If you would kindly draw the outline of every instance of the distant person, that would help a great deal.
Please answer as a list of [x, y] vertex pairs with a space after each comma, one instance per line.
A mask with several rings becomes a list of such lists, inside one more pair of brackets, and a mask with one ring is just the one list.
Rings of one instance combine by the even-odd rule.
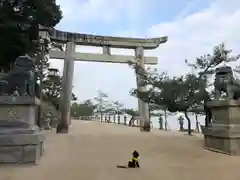
[[132, 116], [129, 122], [129, 126], [134, 126], [134, 116]]
[[153, 123], [150, 119], [150, 127], [153, 128]]
[[207, 102], [208, 102], [212, 101], [209, 99], [206, 101], [204, 101], [204, 105], [205, 119], [205, 127], [209, 127], [207, 126], [212, 123], [212, 114], [211, 109], [207, 106]]
[[180, 132], [184, 132], [184, 126], [183, 128], [184, 124], [184, 120], [183, 116], [179, 116], [178, 120], [179, 122], [180, 129], [179, 130]]
[[159, 130], [164, 130], [163, 125], [163, 119], [161, 115], [159, 118]]

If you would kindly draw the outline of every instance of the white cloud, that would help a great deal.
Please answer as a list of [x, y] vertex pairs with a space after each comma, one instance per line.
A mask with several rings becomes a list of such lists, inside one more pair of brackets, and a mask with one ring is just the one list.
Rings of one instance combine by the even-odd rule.
[[203, 0], [191, 0], [184, 8], [178, 16], [177, 18], [180, 19], [184, 17], [190, 13], [194, 10], [196, 6], [200, 6], [202, 1]]
[[147, 0], [120, 0], [122, 1], [114, 0], [73, 0], [69, 1], [63, 0], [57, 0], [57, 3], [61, 5], [62, 12], [64, 17], [61, 24], [66, 24], [70, 25], [70, 22], [77, 23], [77, 27], [80, 24], [96, 23], [100, 22], [101, 23], [111, 23], [115, 21], [120, 21], [124, 18], [127, 18], [128, 21], [134, 22], [135, 19], [137, 21], [146, 15], [142, 12], [149, 12], [154, 5], [158, 0], [152, 0], [152, 4]]
[[[190, 10], [187, 8], [180, 14], [181, 16], [172, 21], [157, 24], [150, 27], [146, 27], [147, 34], [141, 34], [141, 37], [147, 36], [152, 37], [168, 35], [169, 39], [167, 43], [161, 45], [158, 49], [151, 51], [146, 51], [145, 55], [155, 55], [160, 58], [158, 68], [174, 75], [182, 74], [189, 70], [184, 63], [184, 59], [192, 60], [196, 57], [212, 51], [213, 46], [223, 42], [230, 48], [236, 52], [240, 52], [239, 48], [240, 38], [240, 25], [238, 22], [240, 18], [240, 1], [236, 0], [232, 0], [231, 4], [226, 0], [213, 0], [211, 5], [207, 8], [201, 11], [186, 15]], [[136, 100], [129, 97], [128, 92], [131, 88], [135, 86], [135, 78], [131, 69], [124, 65], [109, 65], [101, 63], [91, 63], [77, 62], [75, 67], [74, 78], [74, 83], [76, 86], [74, 90], [81, 100], [94, 96], [99, 88], [108, 93], [112, 99], [120, 100], [128, 106], [136, 107]], [[110, 22], [118, 19], [126, 13], [135, 19], [141, 20], [142, 12], [147, 13], [147, 9], [154, 4], [146, 0], [117, 1], [109, 0], [95, 0], [90, 0], [84, 4], [80, 3], [76, 0], [72, 0], [70, 4], [69, 1], [58, 0], [61, 2], [64, 13], [63, 25], [67, 22], [72, 22], [78, 19], [79, 23], [89, 21], [94, 22], [98, 21], [111, 23]], [[135, 36], [140, 33], [136, 28], [136, 32], [129, 32], [126, 30], [118, 34], [129, 36]], [[55, 60], [53, 66], [59, 66], [60, 63]], [[125, 6], [127, 2], [130, 6]], [[100, 50], [90, 50], [93, 52]], [[65, 30], [70, 27], [64, 27]], [[125, 53], [123, 50], [120, 54]], [[139, 3], [133, 4], [137, 1]], [[119, 30], [114, 29], [115, 32]], [[143, 2], [142, 5], [139, 1]], [[144, 7], [146, 11], [144, 12]]]
[[188, 59], [194, 61], [196, 56], [204, 55], [202, 54], [207, 53], [211, 53], [213, 46], [218, 44], [224, 41], [228, 47], [234, 49], [232, 50], [236, 52], [240, 52], [239, 49], [240, 38], [239, 34], [240, 28], [240, 24], [238, 23], [240, 16], [240, 4], [238, 0], [231, 1], [231, 5], [225, 0], [220, 0], [212, 3], [210, 7], [199, 12], [192, 14], [180, 19], [176, 19], [175, 21], [163, 23], [158, 24], [151, 27], [148, 32], [148, 35], [153, 37], [157, 36], [168, 35], [169, 41], [165, 44], [162, 45], [152, 53], [156, 55], [160, 58], [159, 65], [160, 69], [164, 69], [172, 74], [176, 74], [185, 73], [186, 69], [183, 61], [187, 58]]

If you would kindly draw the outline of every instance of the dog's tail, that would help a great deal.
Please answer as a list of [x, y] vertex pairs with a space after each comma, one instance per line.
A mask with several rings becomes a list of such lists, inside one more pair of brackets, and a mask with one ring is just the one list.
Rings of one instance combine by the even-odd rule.
[[117, 165], [117, 168], [128, 168], [128, 166], [124, 165]]

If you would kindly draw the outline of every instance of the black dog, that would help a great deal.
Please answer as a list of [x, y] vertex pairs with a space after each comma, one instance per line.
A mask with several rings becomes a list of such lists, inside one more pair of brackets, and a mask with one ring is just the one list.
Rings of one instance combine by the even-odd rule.
[[133, 156], [129, 162], [128, 161], [128, 166], [121, 165], [117, 165], [118, 168], [139, 168], [140, 167], [138, 159], [140, 155], [139, 154], [136, 150], [135, 151], [134, 150], [132, 154]]

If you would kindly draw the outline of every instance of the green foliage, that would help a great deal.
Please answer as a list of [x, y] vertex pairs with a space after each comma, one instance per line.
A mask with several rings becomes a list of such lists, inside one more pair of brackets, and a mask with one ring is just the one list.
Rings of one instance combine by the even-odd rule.
[[[156, 81], [154, 83], [154, 90], [150, 87], [151, 92], [141, 92], [137, 89], [134, 91], [136, 96], [146, 102], [150, 102], [164, 108], [171, 112], [184, 112], [186, 117], [189, 122], [189, 134], [191, 134], [191, 125], [190, 120], [187, 113], [189, 109], [195, 106], [198, 106], [203, 103], [204, 99], [206, 99], [208, 95], [207, 91], [205, 89], [207, 84], [205, 79], [199, 79], [196, 75], [192, 74], [187, 74], [181, 77], [177, 77], [169, 78], [171, 77], [161, 78], [160, 82]], [[148, 94], [150, 99], [146, 100], [146, 94]], [[148, 86], [152, 87], [152, 84], [148, 84]]]
[[123, 112], [122, 110], [123, 104], [118, 101], [112, 101], [114, 102], [109, 101], [108, 96], [108, 95], [100, 90], [99, 89], [98, 96], [94, 98], [94, 100], [96, 104], [96, 113], [100, 113], [102, 116], [105, 112], [106, 113], [110, 115], [117, 114], [122, 114]]
[[229, 62], [237, 61], [240, 57], [240, 55], [232, 56], [231, 55], [232, 50], [225, 49], [227, 48], [223, 42], [222, 44], [218, 45], [213, 48], [213, 53], [212, 55], [208, 54], [206, 54], [200, 57], [196, 58], [196, 61], [193, 63], [189, 63], [188, 60], [185, 60], [185, 61], [188, 66], [193, 68], [194, 70], [198, 72], [200, 76], [209, 75], [213, 74], [215, 71], [216, 66], [224, 62], [226, 63]]
[[195, 75], [191, 74], [188, 74], [177, 78], [175, 77], [171, 79], [167, 80], [159, 87], [160, 91], [159, 95], [155, 97], [156, 101], [154, 102], [160, 105], [164, 105], [167, 109], [168, 111], [173, 112], [185, 112], [190, 108], [192, 107], [203, 103], [203, 101], [208, 94], [205, 89], [206, 87], [206, 81], [200, 80]]
[[118, 101], [114, 101], [113, 104], [113, 110], [114, 114], [122, 114], [123, 112], [122, 108], [123, 108], [124, 105]]
[[88, 100], [84, 101], [85, 102], [79, 104], [77, 103], [73, 103], [71, 109], [71, 116], [73, 117], [88, 116], [93, 116], [94, 111], [96, 107], [91, 100]]
[[60, 97], [61, 87], [61, 82], [62, 80], [60, 76], [55, 76], [57, 77], [47, 77], [47, 78], [43, 80], [43, 89], [46, 95], [50, 98], [58, 98]]
[[102, 117], [103, 113], [106, 113], [112, 110], [114, 108], [110, 107], [109, 108], [109, 104], [107, 100], [108, 96], [107, 94], [101, 91], [99, 91], [98, 94], [98, 96], [94, 98], [94, 100], [96, 103], [96, 112], [101, 114]]
[[[43, 92], [46, 97], [47, 100], [51, 102], [57, 107], [59, 105], [60, 101], [60, 96], [62, 89], [62, 77], [58, 76], [47, 76], [43, 81]], [[72, 101], [76, 101], [77, 99], [77, 98], [73, 92], [72, 94]]]
[[133, 109], [124, 109], [123, 111], [127, 114], [133, 117], [138, 116], [139, 116], [139, 112]]
[[[10, 69], [13, 63], [18, 56], [28, 54], [34, 56], [36, 59], [36, 65], [37, 79], [39, 80], [40, 72], [41, 74], [40, 62], [43, 61], [43, 68], [44, 78], [43, 87], [44, 99], [53, 103], [55, 107], [58, 107], [61, 88], [61, 78], [55, 79], [49, 79], [49, 77], [46, 77], [46, 72], [49, 66], [48, 58], [44, 57], [48, 53], [48, 49], [46, 49], [42, 52], [38, 44], [38, 25], [42, 25], [51, 28], [58, 24], [62, 17], [62, 13], [59, 6], [57, 5], [55, 0], [33, 0], [11, 1], [5, 0], [0, 2], [0, 55], [1, 53], [0, 69], [6, 72]], [[73, 100], [77, 100], [74, 94], [73, 95]], [[39, 89], [39, 84], [37, 88]]]
[[18, 56], [23, 55], [32, 51], [36, 52], [40, 50], [36, 47], [37, 33], [37, 25], [40, 24], [44, 26], [50, 27], [54, 27], [62, 18], [62, 14], [59, 6], [57, 6], [55, 0], [41, 0], [43, 1], [35, 0], [26, 0], [21, 1], [21, 4], [16, 4], [17, 1], [8, 1], [6, 0], [1, 2], [0, 7], [0, 35], [1, 33], [0, 42], [0, 51], [1, 57], [0, 66], [4, 71], [8, 71], [15, 60]]
[[[217, 67], [223, 63], [235, 62], [235, 61], [239, 60], [240, 56], [240, 55], [231, 55], [232, 51], [232, 50], [227, 49], [224, 43], [221, 43], [213, 48], [213, 53], [211, 54], [206, 54], [200, 57], [197, 57], [195, 62], [193, 63], [189, 63], [186, 59], [185, 62], [189, 67], [193, 68], [195, 74], [197, 72], [199, 76], [199, 80], [200, 78], [207, 82], [208, 91], [213, 85], [213, 84], [214, 83], [210, 82], [210, 78], [215, 72]], [[214, 92], [215, 91], [211, 90], [208, 95], [208, 100], [214, 97]], [[194, 107], [192, 110], [193, 112], [195, 108], [197, 112], [197, 113], [202, 114], [202, 113], [198, 107]], [[239, 67], [235, 67], [234, 71], [239, 73]]]

